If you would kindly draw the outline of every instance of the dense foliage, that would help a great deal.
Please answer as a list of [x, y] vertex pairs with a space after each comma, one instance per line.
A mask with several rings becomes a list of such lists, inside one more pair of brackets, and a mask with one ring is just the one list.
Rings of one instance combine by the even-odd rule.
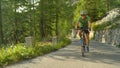
[[34, 47], [32, 46], [28, 46], [24, 44], [8, 45], [10, 46], [0, 48], [0, 67], [3, 66], [5, 66], [9, 64], [18, 62], [19, 61], [32, 58], [38, 56], [43, 55], [50, 52], [55, 51], [63, 47], [67, 46], [70, 42], [70, 40], [68, 39], [62, 39], [59, 43], [55, 45], [51, 44], [44, 43], [44, 47], [43, 45], [35, 45]]
[[70, 32], [71, 24], [73, 28], [74, 24], [73, 22], [75, 22], [78, 20], [80, 11], [82, 10], [86, 10], [92, 21], [95, 21], [100, 19], [105, 16], [108, 11], [112, 9], [120, 6], [120, 0], [83, 0], [0, 0], [0, 41], [1, 45], [3, 43], [7, 44], [8, 43], [14, 43], [25, 42], [25, 37], [29, 36], [33, 36], [35, 39], [35, 41], [46, 40], [54, 36], [56, 36], [59, 38], [61, 38], [68, 34]]
[[107, 12], [111, 10], [112, 9], [116, 8], [120, 6], [120, 0], [113, 0], [115, 1], [111, 0], [79, 0], [76, 7], [75, 12], [75, 14], [74, 21], [78, 20], [80, 13], [81, 10], [85, 10], [87, 13], [91, 18], [92, 22], [95, 21], [99, 20], [105, 16], [106, 16]]
[[24, 42], [25, 37], [29, 36], [33, 36], [35, 39], [35, 41], [46, 40], [54, 36], [57, 36], [61, 38], [61, 36], [64, 37], [68, 32], [70, 28], [71, 27], [67, 27], [70, 26], [73, 18], [73, 14], [70, 14], [73, 12], [74, 6], [71, 6], [71, 2], [73, 1], [65, 0], [0, 0], [0, 8], [1, 6], [0, 13], [0, 23], [1, 27], [0, 34], [0, 39], [1, 43], [15, 43]]

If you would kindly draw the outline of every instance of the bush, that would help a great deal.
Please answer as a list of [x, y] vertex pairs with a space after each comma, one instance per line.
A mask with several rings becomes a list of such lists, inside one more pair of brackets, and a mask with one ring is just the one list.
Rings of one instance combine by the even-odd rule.
[[8, 47], [2, 47], [0, 51], [0, 66], [5, 66], [12, 63], [16, 63], [17, 62], [25, 59], [29, 59], [34, 57], [46, 54], [50, 52], [55, 51], [63, 47], [67, 46], [70, 42], [70, 40], [68, 39], [64, 39], [60, 40], [60, 42], [58, 44], [54, 45], [50, 45], [38, 46], [40, 45], [33, 46], [29, 46], [29, 47], [25, 45], [22, 44], [12, 45]]
[[115, 46], [119, 48], [120, 48], [120, 44], [119, 44], [117, 45]]

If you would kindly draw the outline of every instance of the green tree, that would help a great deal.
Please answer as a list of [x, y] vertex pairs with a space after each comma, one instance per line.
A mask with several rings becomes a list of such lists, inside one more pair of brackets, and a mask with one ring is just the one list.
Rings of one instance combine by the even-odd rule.
[[2, 4], [1, 6], [2, 1], [0, 0], [0, 44], [3, 43], [3, 36], [2, 23]]

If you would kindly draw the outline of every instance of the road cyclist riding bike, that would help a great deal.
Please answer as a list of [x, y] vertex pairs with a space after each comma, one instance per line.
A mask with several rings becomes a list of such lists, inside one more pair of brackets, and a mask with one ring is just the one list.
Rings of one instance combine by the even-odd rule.
[[[78, 33], [80, 38], [81, 48], [82, 56], [84, 57], [85, 56], [84, 53], [85, 51], [89, 52], [89, 35], [91, 28], [91, 22], [89, 16], [88, 17], [85, 11], [81, 11], [80, 14], [80, 16], [78, 20], [76, 25], [77, 27], [76, 26], [77, 31], [76, 34]], [[77, 35], [75, 35], [75, 36], [76, 36]]]

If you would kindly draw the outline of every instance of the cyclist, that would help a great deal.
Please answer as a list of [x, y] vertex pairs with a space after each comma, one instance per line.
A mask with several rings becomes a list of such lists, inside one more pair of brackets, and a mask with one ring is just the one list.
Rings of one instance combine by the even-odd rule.
[[[85, 11], [81, 11], [80, 14], [80, 16], [78, 20], [77, 25], [80, 29], [79, 31], [78, 29], [79, 35], [81, 38], [82, 32], [83, 30], [85, 33], [85, 39], [86, 49], [85, 47], [85, 46], [81, 46], [85, 49], [87, 50], [85, 51], [89, 52], [89, 33], [91, 29], [91, 22], [89, 16], [88, 17]], [[82, 56], [84, 56], [83, 54]], [[79, 25], [78, 26], [78, 24], [79, 24]]]

